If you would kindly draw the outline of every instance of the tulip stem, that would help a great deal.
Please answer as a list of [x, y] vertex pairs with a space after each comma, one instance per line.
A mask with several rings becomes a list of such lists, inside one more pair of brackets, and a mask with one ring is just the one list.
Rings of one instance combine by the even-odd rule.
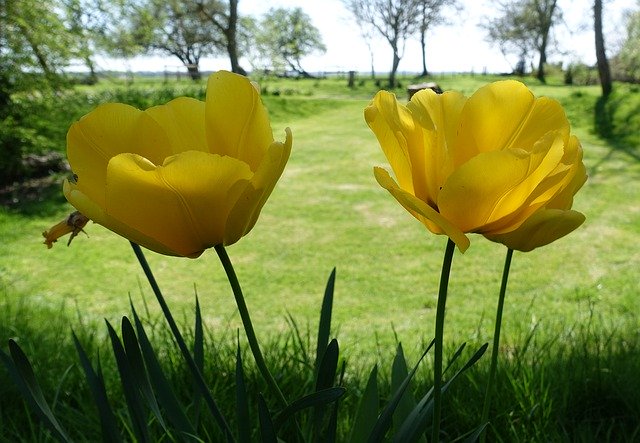
[[134, 242], [130, 242], [136, 256], [147, 278], [172, 332], [201, 392], [202, 392], [212, 414], [225, 434], [227, 441], [233, 441], [233, 437], [230, 429], [211, 394], [209, 389], [195, 361], [180, 332], [147, 261], [140, 246]]
[[[513, 249], [508, 248], [504, 265], [501, 285], [497, 307], [491, 359], [489, 375], [482, 412], [481, 424], [488, 423], [490, 406], [493, 394], [494, 386], [493, 387], [497, 367], [497, 363], [499, 351], [499, 347], [503, 309], [511, 262], [513, 253]], [[486, 427], [481, 436], [481, 442], [486, 441], [487, 430]]]
[[432, 442], [437, 443], [439, 440], [442, 397], [442, 392], [443, 350], [444, 322], [448, 285], [453, 256], [455, 249], [455, 243], [450, 239], [448, 239], [443, 262], [440, 281], [437, 305], [435, 331], [434, 358], [434, 380], [433, 391], [434, 409], [432, 433]]
[[265, 361], [258, 342], [240, 284], [231, 261], [223, 245], [219, 244], [214, 247], [219, 257], [233, 292], [238, 309], [250, 347], [258, 368], [267, 383], [277, 396], [284, 407], [289, 404], [286, 399], [268, 368]]

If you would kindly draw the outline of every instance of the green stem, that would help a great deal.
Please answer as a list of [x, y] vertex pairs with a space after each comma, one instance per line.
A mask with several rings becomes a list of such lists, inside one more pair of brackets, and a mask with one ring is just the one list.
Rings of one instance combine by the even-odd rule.
[[443, 261], [439, 289], [436, 316], [434, 354], [434, 383], [433, 387], [434, 399], [434, 409], [432, 433], [432, 442], [436, 443], [439, 441], [440, 427], [442, 395], [441, 390], [442, 385], [443, 351], [444, 322], [448, 285], [453, 256], [455, 249], [455, 244], [450, 238], [448, 240]]
[[147, 278], [166, 319], [182, 353], [205, 399], [212, 414], [225, 434], [227, 441], [233, 441], [233, 437], [230, 429], [211, 394], [198, 367], [181, 334], [160, 289], [140, 246], [134, 242], [130, 242], [136, 256]]
[[276, 381], [269, 370], [263, 356], [258, 343], [247, 306], [245, 302], [241, 287], [230, 259], [223, 245], [216, 245], [215, 249], [219, 257], [228, 279], [233, 292], [238, 309], [250, 347], [258, 368], [264, 378], [270, 387], [278, 397], [283, 406], [287, 406], [288, 402], [281, 391]]
[[[501, 328], [502, 317], [508, 279], [513, 252], [513, 249], [508, 248], [504, 265], [501, 285], [496, 315], [495, 326], [489, 376], [484, 401], [482, 413], [481, 424], [488, 423], [489, 411], [493, 393], [493, 387], [497, 365]], [[481, 436], [481, 443], [485, 443], [487, 432], [486, 427]]]

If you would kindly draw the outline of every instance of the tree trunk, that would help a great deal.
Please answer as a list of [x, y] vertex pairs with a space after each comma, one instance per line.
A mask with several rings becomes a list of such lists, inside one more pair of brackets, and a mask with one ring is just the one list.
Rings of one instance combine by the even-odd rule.
[[597, 64], [602, 92], [603, 97], [608, 96], [612, 90], [612, 82], [609, 64], [606, 56], [605, 45], [602, 30], [602, 0], [594, 0], [594, 19], [595, 41]]
[[393, 61], [392, 68], [389, 75], [389, 88], [392, 89], [396, 87], [396, 74], [397, 70], [400, 60], [400, 58], [398, 54], [397, 48], [393, 47]]
[[227, 30], [225, 31], [227, 42], [227, 49], [230, 60], [232, 72], [237, 73], [242, 75], [246, 75], [246, 71], [240, 66], [237, 48], [237, 38], [236, 40], [237, 30], [238, 14], [237, 9], [239, 0], [229, 0], [229, 18]]
[[426, 66], [426, 40], [425, 42], [426, 29], [422, 29], [421, 32], [420, 36], [420, 40], [422, 55], [422, 70], [421, 77], [425, 77], [428, 76], [428, 72]]
[[201, 74], [199, 70], [199, 65], [196, 63], [192, 63], [186, 65], [190, 78], [194, 81], [197, 81], [201, 79]]
[[546, 49], [547, 39], [548, 38], [544, 37], [539, 51], [539, 59], [538, 66], [536, 74], [536, 78], [543, 83], [547, 83], [546, 82], [544, 67], [546, 63]]

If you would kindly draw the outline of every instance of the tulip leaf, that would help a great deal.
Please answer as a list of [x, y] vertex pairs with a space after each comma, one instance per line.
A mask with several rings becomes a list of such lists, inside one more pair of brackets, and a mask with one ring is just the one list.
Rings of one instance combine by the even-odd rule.
[[[324, 352], [318, 369], [315, 388], [316, 392], [324, 390], [332, 387], [334, 383], [338, 364], [339, 352], [339, 347], [337, 339], [332, 339]], [[325, 408], [321, 406], [315, 406], [313, 416], [313, 425], [314, 433], [317, 435], [320, 431], [325, 414]]]
[[195, 431], [188, 419], [183, 408], [179, 403], [171, 386], [164, 374], [146, 333], [142, 324], [134, 309], [133, 313], [140, 346], [145, 364], [148, 371], [150, 381], [157, 395], [159, 402], [166, 411], [168, 418], [178, 430], [183, 440], [188, 442], [187, 435], [195, 435]]
[[320, 369], [323, 355], [328, 345], [330, 333], [333, 303], [336, 272], [336, 268], [334, 268], [329, 277], [326, 286], [321, 309], [317, 340], [316, 355], [316, 374]]
[[276, 429], [273, 422], [267, 405], [262, 394], [258, 394], [258, 411], [260, 427], [261, 441], [264, 443], [278, 443]]
[[[402, 385], [405, 379], [409, 376], [409, 372], [401, 343], [398, 343], [397, 352], [392, 364], [391, 381], [391, 392], [398, 392], [402, 389]], [[415, 407], [416, 405], [416, 401], [408, 385], [404, 394], [403, 394], [393, 415], [393, 422], [396, 428], [397, 429]]]
[[72, 333], [74, 344], [79, 355], [80, 361], [82, 366], [94, 400], [98, 409], [102, 432], [103, 437], [105, 441], [121, 442], [122, 438], [116, 424], [116, 419], [107, 397], [100, 361], [98, 356], [97, 370], [94, 370], [84, 349], [80, 343], [75, 333]]
[[[394, 363], [394, 367], [396, 372], [402, 371], [406, 374], [391, 398], [376, 421], [371, 433], [368, 438], [368, 442], [379, 442], [383, 441], [385, 435], [391, 426], [392, 422], [392, 418], [398, 406], [407, 393], [407, 389], [419, 365], [436, 341], [432, 341], [422, 355], [410, 373], [406, 373], [407, 371], [402, 347], [399, 343], [398, 349]], [[396, 373], [396, 378], [399, 376]]]
[[[196, 290], [195, 311], [194, 338], [193, 349], [193, 358], [196, 366], [200, 372], [200, 374], [204, 374], [204, 335], [202, 318], [198, 295]], [[194, 391], [193, 400], [196, 429], [198, 426], [202, 400], [203, 397], [196, 380], [194, 378], [194, 385], [193, 387]]]
[[363, 395], [358, 407], [354, 424], [351, 432], [350, 443], [358, 443], [365, 442], [372, 431], [378, 415], [378, 410], [379, 398], [377, 380], [377, 365], [375, 365], [371, 372]]
[[163, 418], [144, 365], [144, 360], [141, 353], [139, 344], [133, 327], [130, 321], [127, 317], [122, 317], [121, 328], [124, 346], [131, 373], [137, 387], [141, 392], [153, 414], [165, 432], [169, 432]]
[[[428, 424], [427, 422], [433, 411], [433, 389], [432, 387], [409, 415], [395, 435], [393, 441], [399, 443], [416, 440], [426, 431]], [[441, 388], [441, 392], [445, 393], [453, 382], [464, 372], [474, 365], [482, 356], [488, 347], [488, 343], [484, 343], [474, 354]], [[463, 344], [454, 355], [449, 366], [459, 357]]]
[[281, 411], [275, 419], [274, 424], [276, 429], [280, 429], [284, 423], [296, 413], [307, 408], [327, 404], [335, 401], [343, 395], [346, 391], [346, 389], [342, 387], [330, 387], [330, 388], [315, 392], [300, 398], [294, 401]]
[[125, 398], [133, 426], [133, 431], [137, 441], [144, 442], [150, 441], [146, 420], [146, 416], [141, 401], [140, 392], [136, 383], [134, 374], [122, 344], [114, 329], [109, 322], [105, 320], [108, 330], [122, 385]]
[[35, 376], [33, 369], [27, 357], [19, 346], [14, 340], [10, 339], [8, 343], [11, 357], [0, 349], [0, 358], [7, 369], [14, 382], [21, 392], [23, 397], [43, 422], [55, 438], [62, 442], [69, 442], [71, 441], [56, 418], [48, 404], [43, 394]]
[[[334, 404], [327, 426], [326, 431], [321, 441], [326, 442], [333, 442], [337, 441], [338, 412], [339, 400], [341, 399], [337, 399]], [[344, 360], [343, 360], [338, 383], [339, 387], [343, 385], [344, 376], [346, 368], [346, 364]]]
[[248, 443], [251, 441], [250, 428], [249, 424], [250, 420], [248, 400], [248, 396], [246, 388], [245, 378], [239, 341], [239, 336], [238, 338], [236, 360], [236, 369], [235, 373], [236, 389], [236, 411], [238, 426], [238, 439], [240, 443]]

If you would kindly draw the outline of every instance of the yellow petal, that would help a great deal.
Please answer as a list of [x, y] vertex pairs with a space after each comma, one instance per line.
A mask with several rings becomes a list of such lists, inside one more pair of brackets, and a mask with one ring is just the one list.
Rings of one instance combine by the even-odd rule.
[[464, 233], [443, 216], [421, 200], [401, 189], [384, 168], [374, 167], [374, 174], [379, 184], [390, 192], [402, 206], [434, 233], [443, 233], [449, 237], [458, 247], [460, 251], [464, 253], [468, 248], [470, 244], [469, 240]]
[[550, 243], [570, 233], [582, 224], [585, 219], [584, 215], [576, 211], [570, 210], [566, 211], [557, 209], [542, 209], [530, 217], [516, 230], [505, 234], [495, 235], [484, 235], [490, 240], [501, 243], [512, 249], [527, 252]]
[[224, 244], [229, 245], [233, 244], [250, 231], [256, 223], [261, 210], [274, 188], [284, 169], [289, 157], [292, 146], [292, 136], [290, 128], [286, 128], [286, 138], [285, 143], [275, 142], [270, 146], [265, 157], [243, 193], [238, 199], [236, 204], [231, 210], [227, 222], [227, 228], [225, 234]]
[[[466, 162], [451, 175], [443, 187], [438, 200], [438, 208], [442, 214], [464, 232], [485, 232], [486, 226], [520, 211], [525, 207], [528, 199], [542, 180], [558, 165], [563, 153], [563, 144], [560, 136], [550, 134], [539, 142], [531, 153], [513, 149], [483, 153]], [[491, 226], [492, 229], [514, 230], [524, 218], [504, 226]]]
[[[145, 113], [153, 119], [164, 131], [169, 141], [171, 151], [170, 155], [190, 150], [195, 150], [208, 152], [208, 147], [205, 132], [205, 103], [196, 99], [185, 97], [179, 97], [165, 104], [146, 109]], [[142, 152], [141, 155], [146, 157]]]
[[413, 171], [408, 152], [409, 140], [416, 142], [421, 133], [415, 124], [410, 112], [403, 106], [398, 103], [395, 95], [386, 91], [378, 91], [372, 102], [364, 111], [364, 116], [367, 123], [376, 136], [381, 147], [399, 183], [401, 188], [413, 193], [414, 187]]
[[159, 164], [165, 156], [169, 154], [169, 145], [161, 127], [151, 119], [146, 118], [143, 112], [133, 107], [117, 103], [111, 103], [100, 106], [73, 124], [67, 134], [67, 153], [69, 162], [73, 171], [77, 175], [78, 186], [83, 192], [100, 205], [104, 207], [104, 190], [107, 167], [110, 158], [120, 153], [129, 152], [135, 152]]
[[247, 163], [253, 172], [257, 169], [266, 151], [273, 141], [273, 137], [267, 113], [258, 93], [246, 77], [224, 71], [220, 71], [211, 75], [208, 81], [205, 116], [207, 141], [210, 152], [233, 157]]
[[566, 142], [569, 134], [569, 123], [560, 104], [554, 100], [546, 98], [535, 99], [531, 91], [519, 81], [507, 80], [492, 83], [479, 89], [467, 101], [462, 112], [459, 137], [456, 141], [454, 164], [459, 166], [480, 153], [510, 148], [530, 150], [539, 139], [550, 131], [561, 131]]
[[99, 224], [109, 229], [119, 235], [149, 249], [164, 255], [180, 255], [175, 251], [168, 248], [167, 246], [108, 215], [103, 208], [99, 206], [86, 195], [79, 190], [76, 185], [66, 180], [63, 188], [66, 199], [76, 208], [94, 222]]
[[453, 161], [450, 151], [458, 130], [461, 111], [467, 99], [460, 93], [448, 91], [442, 94], [437, 94], [428, 88], [415, 94], [407, 106], [413, 117], [422, 127], [423, 142], [407, 146], [412, 167], [415, 195], [429, 204], [435, 205], [441, 188], [446, 180], [453, 170]]
[[228, 213], [245, 188], [252, 175], [247, 164], [227, 156], [223, 157], [197, 151], [188, 151], [168, 158], [162, 166], [157, 167], [142, 157], [130, 154], [120, 154], [109, 162], [107, 178], [107, 202], [106, 211], [109, 216], [159, 242], [179, 256], [195, 256], [207, 248], [223, 242]]

